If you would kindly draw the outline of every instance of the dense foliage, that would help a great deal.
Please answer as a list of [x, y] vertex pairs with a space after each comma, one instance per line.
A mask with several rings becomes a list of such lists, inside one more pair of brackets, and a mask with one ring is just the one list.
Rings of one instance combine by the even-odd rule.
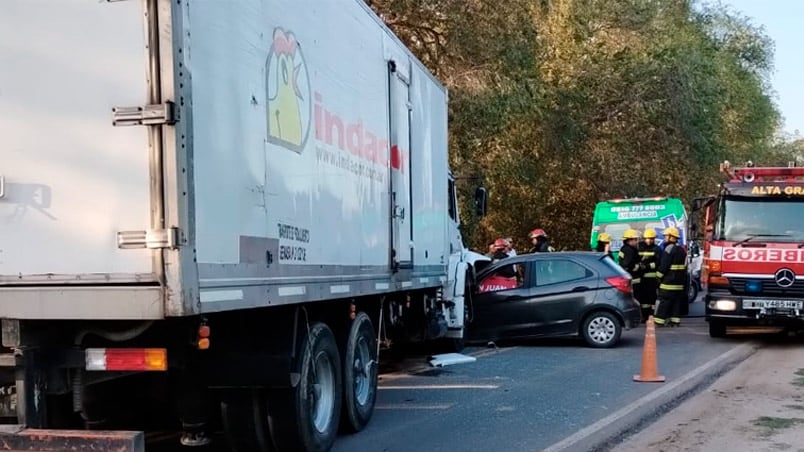
[[[450, 139], [452, 168], [461, 179], [464, 222], [469, 243], [480, 250], [497, 236], [514, 236], [519, 249], [528, 247], [527, 232], [537, 226], [547, 230], [558, 249], [584, 249], [588, 240], [594, 204], [602, 199], [658, 195], [680, 196], [686, 200], [712, 192], [719, 181], [718, 163], [724, 160], [741, 163], [749, 159], [762, 164], [780, 164], [801, 153], [802, 143], [778, 138], [780, 120], [767, 79], [772, 66], [773, 42], [747, 19], [719, 5], [695, 5], [686, 0], [366, 0], [450, 91]], [[468, 204], [479, 176], [491, 194], [488, 216], [478, 222]]]

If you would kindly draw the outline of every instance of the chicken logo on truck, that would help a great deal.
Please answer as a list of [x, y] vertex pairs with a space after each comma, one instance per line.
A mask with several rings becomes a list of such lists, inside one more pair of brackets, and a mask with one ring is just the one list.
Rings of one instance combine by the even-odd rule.
[[267, 115], [268, 141], [300, 153], [303, 149], [309, 133], [312, 107], [309, 78], [303, 54], [294, 34], [281, 28], [275, 28], [273, 35], [273, 42], [266, 63]]

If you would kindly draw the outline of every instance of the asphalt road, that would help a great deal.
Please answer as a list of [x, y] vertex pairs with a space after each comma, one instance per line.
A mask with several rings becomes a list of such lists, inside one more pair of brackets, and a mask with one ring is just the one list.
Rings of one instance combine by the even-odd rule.
[[[641, 327], [623, 333], [621, 344], [612, 349], [590, 349], [578, 338], [534, 340], [499, 344], [495, 347], [469, 347], [464, 353], [478, 357], [476, 362], [441, 368], [428, 367], [425, 355], [412, 354], [402, 361], [385, 361], [380, 378], [378, 399], [374, 416], [368, 427], [360, 434], [340, 436], [333, 447], [334, 452], [479, 451], [533, 451], [551, 448], [557, 450], [557, 443], [565, 444], [601, 420], [614, 417], [626, 407], [636, 404], [687, 378], [697, 369], [738, 348], [752, 338], [743, 336], [715, 339], [709, 338], [701, 302], [695, 302], [679, 328], [657, 330], [657, 351], [659, 372], [668, 380], [664, 383], [635, 383], [633, 377], [641, 368], [645, 330]], [[148, 446], [149, 451], [172, 451], [180, 448], [164, 444], [159, 447]]]
[[710, 339], [704, 318], [694, 316], [702, 314], [702, 303], [696, 302], [680, 328], [657, 330], [657, 354], [660, 373], [667, 378], [667, 383], [635, 383], [632, 376], [640, 372], [644, 339], [644, 327], [625, 332], [618, 348], [602, 350], [589, 348], [576, 339], [556, 339], [500, 344], [499, 348], [470, 348], [464, 352], [478, 357], [477, 362], [436, 369], [425, 367], [382, 375], [375, 414], [369, 426], [361, 434], [339, 437], [333, 450], [337, 452], [358, 451], [402, 452], [409, 451], [529, 451], [542, 450], [628, 405], [742, 344], [746, 338]]

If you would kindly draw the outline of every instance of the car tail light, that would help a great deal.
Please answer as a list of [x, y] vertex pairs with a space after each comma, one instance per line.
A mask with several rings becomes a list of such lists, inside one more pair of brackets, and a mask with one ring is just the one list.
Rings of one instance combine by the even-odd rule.
[[167, 371], [167, 353], [166, 349], [115, 349], [91, 348], [85, 350], [86, 364], [86, 370], [91, 371]]
[[609, 277], [605, 279], [607, 283], [617, 290], [626, 294], [632, 294], [631, 281], [629, 278], [621, 276], [616, 276], [614, 277]]

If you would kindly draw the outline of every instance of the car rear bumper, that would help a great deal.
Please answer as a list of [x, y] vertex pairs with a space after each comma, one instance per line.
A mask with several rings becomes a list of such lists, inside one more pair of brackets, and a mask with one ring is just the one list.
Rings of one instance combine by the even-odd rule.
[[642, 320], [641, 315], [641, 311], [638, 307], [634, 307], [634, 308], [623, 311], [624, 329], [628, 330], [636, 327], [640, 324]]

